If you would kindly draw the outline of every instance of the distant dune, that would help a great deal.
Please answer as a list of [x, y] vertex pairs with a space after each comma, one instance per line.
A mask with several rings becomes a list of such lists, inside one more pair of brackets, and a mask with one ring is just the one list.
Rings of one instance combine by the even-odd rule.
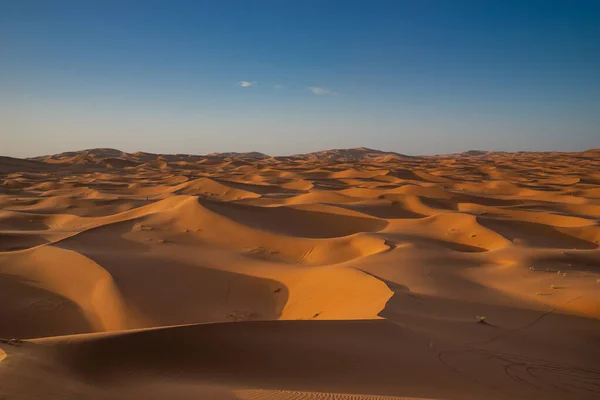
[[408, 156], [393, 152], [387, 152], [371, 149], [364, 147], [359, 148], [326, 150], [294, 156], [300, 158], [326, 160], [351, 160], [372, 159], [385, 156], [400, 157], [406, 157]]
[[263, 153], [257, 152], [246, 152], [242, 153], [234, 152], [227, 152], [223, 153], [212, 153], [205, 155], [208, 157], [234, 158], [245, 158], [260, 159], [269, 158], [269, 156]]
[[[120, 158], [138, 161], [146, 161], [160, 157], [169, 161], [196, 161], [200, 158], [255, 159], [268, 159], [272, 156], [259, 152], [232, 152], [210, 153], [203, 156], [199, 155], [181, 154], [156, 154], [140, 152], [132, 153], [128, 153], [113, 149], [98, 148], [78, 151], [74, 151], [30, 158], [33, 160], [49, 162], [56, 161], [67, 162], [71, 163], [78, 160], [86, 158], [98, 160], [108, 158]], [[374, 159], [385, 156], [398, 157], [410, 157], [394, 152], [387, 152], [361, 147], [362, 148], [327, 150], [290, 156], [280, 157], [285, 159], [310, 160], [314, 159], [323, 160], [349, 160]]]
[[0, 398], [13, 399], [377, 399], [597, 399], [600, 393], [600, 149], [576, 153], [471, 151], [441, 156], [410, 156], [360, 147], [274, 157], [258, 152], [197, 155], [129, 153], [114, 149], [91, 149], [25, 159], [0, 157]]

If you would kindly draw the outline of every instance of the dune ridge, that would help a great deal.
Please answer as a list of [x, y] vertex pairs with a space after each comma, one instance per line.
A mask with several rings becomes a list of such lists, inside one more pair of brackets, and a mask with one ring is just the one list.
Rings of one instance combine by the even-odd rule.
[[332, 150], [275, 158], [259, 152], [198, 155], [129, 153], [114, 149], [91, 149], [27, 159], [0, 158], [0, 397], [30, 399], [48, 398], [131, 399], [402, 399], [592, 399], [600, 394], [600, 347], [600, 154], [596, 149], [578, 153], [513, 153], [474, 151], [441, 156], [408, 156], [398, 153], [361, 148]]

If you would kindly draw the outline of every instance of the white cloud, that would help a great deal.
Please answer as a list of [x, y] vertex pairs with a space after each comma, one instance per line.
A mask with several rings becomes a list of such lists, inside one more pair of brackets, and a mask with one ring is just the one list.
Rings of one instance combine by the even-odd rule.
[[237, 85], [241, 87], [249, 87], [253, 86], [256, 82], [252, 81], [241, 81], [237, 82]]
[[318, 95], [334, 95], [338, 93], [326, 88], [316, 87], [309, 87], [309, 89], [313, 94]]
[[282, 88], [282, 85], [280, 84], [276, 84], [272, 87], [275, 89], [279, 89]]

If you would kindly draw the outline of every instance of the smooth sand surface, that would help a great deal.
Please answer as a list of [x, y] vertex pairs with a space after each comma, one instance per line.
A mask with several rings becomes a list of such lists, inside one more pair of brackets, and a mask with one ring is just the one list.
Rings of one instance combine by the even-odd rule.
[[476, 399], [598, 399], [600, 389], [600, 150], [575, 153], [500, 153], [470, 152], [445, 156], [411, 157], [361, 148], [275, 158], [256, 153], [198, 156], [125, 153], [107, 148], [23, 160], [0, 156], [0, 399]]

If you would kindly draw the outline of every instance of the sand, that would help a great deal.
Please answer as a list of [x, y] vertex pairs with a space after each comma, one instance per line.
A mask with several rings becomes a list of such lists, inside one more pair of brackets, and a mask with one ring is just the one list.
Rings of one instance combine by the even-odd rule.
[[259, 153], [226, 153], [203, 156], [126, 153], [111, 149], [96, 149], [28, 159], [0, 158], [0, 399], [490, 399], [596, 399], [600, 394], [600, 150], [575, 153], [500, 153], [475, 151], [442, 156], [414, 157], [362, 148], [326, 151], [289, 157], [272, 157]]

